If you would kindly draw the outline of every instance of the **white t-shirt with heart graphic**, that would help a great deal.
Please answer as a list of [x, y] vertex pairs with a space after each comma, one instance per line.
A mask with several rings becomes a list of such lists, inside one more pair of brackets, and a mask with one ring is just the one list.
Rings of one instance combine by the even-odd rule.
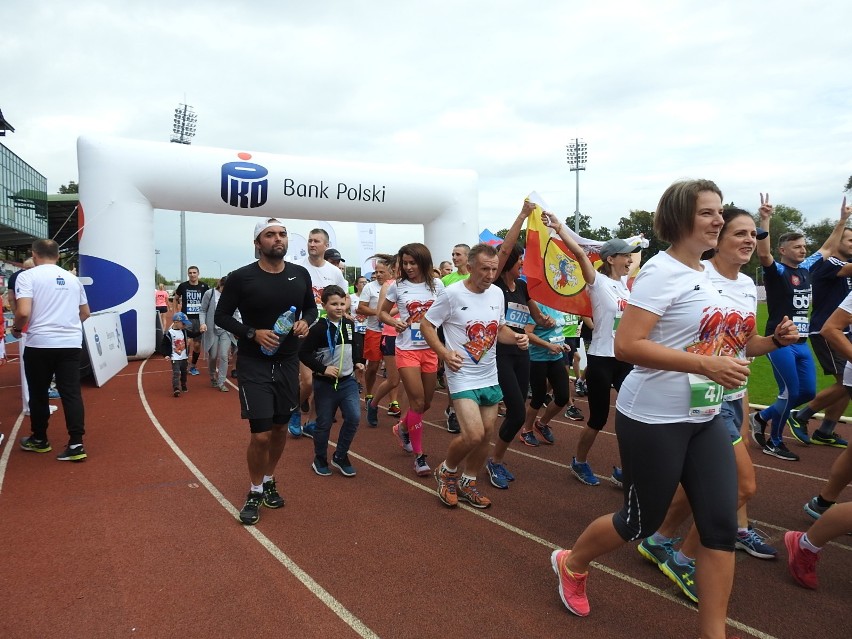
[[443, 327], [445, 344], [448, 349], [463, 354], [463, 362], [459, 371], [451, 371], [447, 366], [445, 373], [450, 392], [455, 393], [498, 385], [495, 344], [499, 327], [505, 324], [503, 292], [493, 284], [482, 293], [471, 292], [465, 285], [465, 281], [460, 281], [448, 286], [427, 311], [426, 318], [434, 325]]
[[420, 329], [420, 320], [433, 303], [444, 291], [444, 285], [440, 280], [434, 279], [435, 293], [430, 290], [426, 283], [413, 283], [407, 280], [393, 281], [389, 286], [386, 293], [386, 300], [396, 303], [399, 310], [399, 316], [402, 321], [409, 323], [408, 328], [397, 334], [396, 343], [396, 348], [403, 350], [420, 350], [429, 348], [422, 336]]

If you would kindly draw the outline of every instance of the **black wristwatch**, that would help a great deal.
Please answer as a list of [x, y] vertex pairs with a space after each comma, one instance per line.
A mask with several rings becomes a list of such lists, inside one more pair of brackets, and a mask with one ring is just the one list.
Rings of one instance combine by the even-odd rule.
[[256, 332], [255, 328], [249, 328], [246, 334], [246, 338], [250, 340], [254, 340], [256, 333]]

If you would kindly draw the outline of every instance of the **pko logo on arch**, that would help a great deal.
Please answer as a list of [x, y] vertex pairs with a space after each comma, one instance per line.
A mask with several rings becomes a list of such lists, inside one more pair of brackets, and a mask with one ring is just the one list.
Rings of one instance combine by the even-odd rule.
[[221, 174], [221, 198], [225, 203], [238, 208], [257, 208], [262, 206], [266, 203], [268, 196], [268, 169], [258, 164], [248, 162], [252, 156], [248, 153], [242, 152], [237, 154], [241, 161], [227, 163], [222, 165]]

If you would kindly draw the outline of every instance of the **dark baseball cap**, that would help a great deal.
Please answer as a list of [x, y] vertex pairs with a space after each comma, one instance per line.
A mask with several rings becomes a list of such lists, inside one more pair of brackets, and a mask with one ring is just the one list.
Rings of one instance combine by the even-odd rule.
[[331, 262], [340, 261], [344, 261], [339, 251], [333, 248], [330, 248], [325, 251], [324, 255], [324, 259]]

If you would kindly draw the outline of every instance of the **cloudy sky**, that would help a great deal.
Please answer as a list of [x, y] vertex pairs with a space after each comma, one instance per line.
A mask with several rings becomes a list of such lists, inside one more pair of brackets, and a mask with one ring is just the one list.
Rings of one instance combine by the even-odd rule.
[[[398, 165], [474, 169], [479, 175], [479, 225], [496, 231], [509, 225], [529, 191], [538, 190], [556, 213], [574, 213], [575, 182], [566, 162], [565, 145], [576, 136], [588, 142], [588, 168], [580, 177], [580, 209], [598, 225], [612, 226], [631, 209], [653, 209], [661, 192], [678, 177], [707, 177], [719, 183], [727, 200], [755, 211], [760, 191], [770, 192], [773, 202], [798, 207], [811, 221], [836, 214], [852, 165], [852, 94], [847, 77], [852, 48], [848, 27], [852, 6], [844, 0], [813, 2], [674, 1], [546, 0], [525, 3], [496, 0], [412, 2], [402, 0], [233, 3], [216, 0], [75, 1], [5, 0], [0, 48], [0, 109], [17, 130], [2, 142], [47, 177], [50, 192], [77, 176], [75, 138], [84, 133], [168, 142], [174, 108], [185, 101], [199, 113], [194, 145]], [[209, 276], [228, 271], [252, 260], [251, 244], [244, 239], [253, 222], [243, 217], [188, 213], [188, 260]], [[178, 214], [157, 212], [155, 240], [161, 273], [179, 276]], [[378, 249], [394, 250], [404, 241], [423, 239], [419, 226], [379, 226]], [[356, 255], [353, 225], [334, 224], [343, 257]], [[306, 234], [311, 222], [292, 221], [291, 231]]]

